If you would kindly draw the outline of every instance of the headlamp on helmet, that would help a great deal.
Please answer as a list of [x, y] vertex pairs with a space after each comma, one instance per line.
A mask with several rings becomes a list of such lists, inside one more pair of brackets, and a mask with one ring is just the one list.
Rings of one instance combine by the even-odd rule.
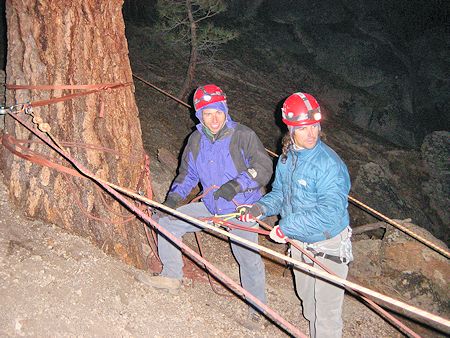
[[196, 89], [193, 100], [194, 104], [194, 109], [197, 111], [212, 103], [218, 102], [222, 101], [226, 103], [226, 96], [224, 92], [217, 86], [213, 84], [209, 84], [207, 85], [201, 86]]
[[288, 97], [285, 101], [282, 108], [282, 121], [288, 126], [303, 126], [315, 124], [320, 122], [322, 117], [319, 104], [313, 96], [307, 93], [297, 92]]

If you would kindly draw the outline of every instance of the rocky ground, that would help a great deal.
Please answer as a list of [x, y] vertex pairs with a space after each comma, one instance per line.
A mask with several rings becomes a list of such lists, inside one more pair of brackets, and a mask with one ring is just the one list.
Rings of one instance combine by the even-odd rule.
[[[212, 337], [284, 337], [289, 335], [270, 322], [266, 328], [256, 332], [248, 330], [237, 323], [237, 319], [245, 315], [247, 310], [243, 301], [232, 295], [223, 296], [215, 294], [208, 283], [196, 281], [186, 281], [180, 291], [175, 294], [155, 290], [136, 280], [136, 276], [140, 271], [109, 257], [86, 240], [63, 231], [58, 226], [24, 218], [18, 210], [14, 210], [9, 203], [5, 186], [0, 182], [0, 303], [0, 337], [28, 336], [33, 337], [65, 337], [69, 336], [92, 337]], [[270, 306], [303, 332], [308, 333], [306, 321], [301, 317], [300, 304], [294, 292], [291, 275], [280, 265], [266, 260], [267, 274], [267, 293]], [[401, 335], [356, 299], [347, 296], [344, 305], [345, 337], [393, 337]], [[216, 265], [237, 281], [237, 268], [226, 243], [219, 239], [205, 240], [205, 254]], [[263, 244], [276, 247], [263, 239]]]
[[[249, 331], [236, 322], [248, 312], [244, 302], [231, 294], [224, 296], [216, 294], [207, 282], [186, 280], [180, 291], [174, 294], [155, 290], [138, 281], [135, 277], [142, 272], [106, 255], [86, 240], [61, 230], [58, 226], [24, 218], [20, 210], [16, 210], [9, 204], [7, 191], [0, 175], [0, 336], [64, 337], [69, 336], [94, 337], [167, 337], [171, 336], [196, 337], [287, 337], [287, 333], [271, 322], [262, 331]], [[232, 60], [209, 71], [199, 70], [198, 81], [223, 83], [229, 95], [231, 110], [244, 112], [236, 118], [255, 128], [269, 149], [275, 149], [280, 130], [275, 126], [273, 112], [278, 101], [288, 93], [298, 90], [297, 85], [274, 72], [241, 71], [244, 61]], [[186, 110], [175, 107], [171, 101], [157, 93], [137, 83], [136, 97], [140, 112], [144, 146], [151, 156], [153, 189], [157, 200], [162, 201], [176, 169], [178, 153], [194, 123]], [[351, 277], [382, 291], [389, 288], [389, 295], [410, 303], [411, 298], [423, 295], [422, 289], [416, 291], [413, 284], [408, 295], [396, 288], [406, 279], [398, 270], [381, 269], [377, 264], [383, 259], [386, 247], [366, 237], [354, 252], [362, 256], [351, 267]], [[167, 53], [149, 39], [143, 43], [146, 32], [140, 28], [142, 36], [139, 40], [129, 37], [133, 71], [174, 94], [184, 73], [184, 65], [168, 64]], [[281, 264], [265, 259], [267, 275], [267, 291], [269, 306], [303, 332], [308, 333], [307, 322], [302, 318], [300, 303], [294, 291], [291, 274]], [[380, 146], [348, 128], [339, 131], [334, 125], [329, 139], [356, 174], [361, 162], [376, 162], [388, 151], [389, 166], [397, 159], [399, 169], [405, 166], [404, 156], [386, 146]], [[402, 335], [356, 299], [347, 295], [344, 304], [344, 337], [396, 337]], [[237, 266], [225, 241], [203, 234], [205, 257], [238, 282]], [[419, 256], [414, 246], [402, 268], [406, 274], [417, 269], [409, 258]], [[261, 244], [281, 252], [283, 248], [261, 238]], [[390, 260], [402, 255], [402, 250], [409, 247], [404, 245], [391, 252]], [[430, 305], [435, 297], [431, 286], [423, 305]], [[422, 336], [435, 337], [439, 334], [419, 329]], [[184, 240], [193, 246], [193, 238], [188, 235]], [[425, 308], [436, 314], [440, 308]], [[435, 267], [428, 262], [424, 259], [423, 265]], [[385, 250], [379, 254], [367, 255], [368, 251], [376, 253]], [[379, 198], [387, 205], [385, 195]], [[448, 261], [442, 264], [448, 271]], [[361, 155], [367, 149], [367, 158]]]

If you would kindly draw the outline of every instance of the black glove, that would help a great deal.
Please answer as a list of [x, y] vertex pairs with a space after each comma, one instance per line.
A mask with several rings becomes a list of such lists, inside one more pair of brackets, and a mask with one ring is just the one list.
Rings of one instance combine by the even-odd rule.
[[176, 209], [177, 206], [181, 199], [182, 198], [177, 198], [176, 195], [173, 194], [169, 194], [166, 199], [164, 203], [162, 204], [170, 208], [175, 209]]
[[236, 194], [240, 192], [241, 188], [240, 184], [236, 181], [234, 180], [230, 180], [224, 184], [217, 190], [213, 193], [215, 201], [216, 200], [220, 197], [224, 198], [225, 200], [230, 201], [233, 199]]
[[255, 203], [256, 204], [250, 205], [244, 204], [237, 207], [236, 209], [237, 211], [240, 215], [238, 219], [243, 222], [254, 222], [261, 217], [263, 213], [261, 208], [259, 204]]
[[[179, 195], [169, 194], [166, 199], [162, 204], [172, 209], [176, 209], [176, 208], [178, 204], [181, 200], [182, 199], [177, 197]], [[169, 219], [176, 219], [176, 217], [162, 210], [156, 209], [158, 208], [153, 208], [152, 213], [152, 219], [153, 219], [157, 222], [158, 222], [160, 218], [169, 216]]]

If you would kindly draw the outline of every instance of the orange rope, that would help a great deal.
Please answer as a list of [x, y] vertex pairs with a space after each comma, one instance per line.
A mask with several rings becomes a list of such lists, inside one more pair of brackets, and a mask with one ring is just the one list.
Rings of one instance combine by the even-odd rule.
[[13, 90], [47, 90], [70, 89], [92, 89], [86, 92], [71, 94], [46, 100], [36, 101], [30, 103], [32, 106], [37, 107], [65, 101], [88, 95], [102, 91], [106, 90], [115, 89], [123, 87], [132, 85], [132, 82], [125, 83], [112, 83], [108, 84], [86, 85], [22, 85], [6, 84], [6, 89]]
[[[47, 104], [62, 101], [63, 98], [70, 97], [69, 99], [76, 97], [74, 96], [69, 95], [67, 96], [50, 100], [43, 101], [39, 101], [38, 103], [47, 102], [49, 102], [45, 104]], [[63, 151], [63, 147], [62, 149], [59, 145], [49, 133], [47, 130], [46, 132], [60, 149]], [[343, 286], [347, 286], [355, 283], [349, 283], [345, 281], [343, 281], [341, 282], [345, 285]], [[88, 93], [84, 93], [84, 95], [90, 94], [92, 92], [86, 92]], [[99, 179], [96, 180], [101, 183], [102, 181]], [[72, 163], [75, 163], [73, 162], [75, 161], [71, 160]], [[68, 157], [66, 154], [64, 157]], [[333, 280], [332, 278], [329, 279]], [[110, 185], [111, 187], [113, 186], [111, 185]], [[359, 289], [354, 289], [357, 290]]]
[[[420, 336], [404, 324], [373, 301], [362, 294], [346, 286], [344, 286], [347, 291], [353, 295], [358, 297], [365, 301], [373, 310], [379, 313], [382, 318], [385, 318], [401, 331], [411, 337], [418, 338]], [[312, 261], [319, 266], [325, 271], [330, 274], [338, 277], [334, 272], [322, 263], [315, 258], [309, 251], [305, 250], [298, 245], [292, 240], [286, 237], [286, 242], [293, 246]], [[260, 225], [266, 229], [270, 230], [273, 228], [266, 223], [260, 220], [256, 220]]]
[[[365, 211], [373, 214], [380, 217], [387, 222], [407, 234], [439, 253], [446, 257], [446, 258], [450, 258], [450, 252], [436, 245], [420, 236], [391, 219], [384, 215], [369, 207], [363, 203], [352, 197], [348, 196], [349, 200], [353, 203], [361, 207]], [[149, 86], [157, 90], [167, 96], [173, 99], [188, 108], [192, 109], [192, 106], [176, 98], [170, 94], [161, 89], [138, 76], [133, 73], [133, 76]], [[279, 155], [269, 149], [265, 148], [265, 149], [271, 156], [275, 157], [279, 157]]]

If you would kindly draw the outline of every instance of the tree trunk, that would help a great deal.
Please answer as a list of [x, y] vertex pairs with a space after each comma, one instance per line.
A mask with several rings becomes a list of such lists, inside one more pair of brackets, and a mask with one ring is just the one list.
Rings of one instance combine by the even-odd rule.
[[[8, 84], [35, 85], [70, 85], [132, 82], [132, 76], [128, 55], [128, 49], [121, 9], [123, 1], [99, 0], [73, 0], [69, 1], [51, 0], [6, 0], [6, 6], [8, 47], [6, 72]], [[127, 263], [141, 268], [144, 264], [143, 244], [145, 236], [143, 224], [135, 220], [123, 222], [130, 214], [89, 180], [83, 178], [67, 177], [51, 169], [33, 164], [13, 155], [1, 146], [0, 151], [2, 168], [10, 196], [21, 212], [31, 217], [49, 221], [82, 236], [87, 237], [105, 251], [118, 257]], [[93, 144], [113, 149], [118, 153], [110, 153], [77, 147], [70, 148], [71, 155], [99, 177], [132, 190], [136, 190], [144, 167], [144, 153], [137, 107], [135, 102], [133, 86], [125, 86], [42, 107], [36, 107], [32, 110], [51, 126], [51, 133], [61, 142], [70, 141], [79, 144]], [[8, 90], [7, 103], [32, 101], [70, 94], [79, 90], [54, 90], [50, 91], [34, 90]], [[5, 132], [19, 139], [35, 140], [36, 138], [8, 116], [5, 122]], [[51, 157], [57, 157], [45, 144], [30, 143], [29, 148]]]
[[186, 0], [186, 8], [190, 24], [190, 29], [191, 43], [190, 41], [191, 48], [189, 62], [185, 80], [180, 91], [179, 92], [178, 97], [181, 101], [185, 101], [187, 97], [192, 84], [195, 77], [195, 73], [197, 62], [198, 57], [197, 28], [192, 12], [192, 6], [190, 0]]

